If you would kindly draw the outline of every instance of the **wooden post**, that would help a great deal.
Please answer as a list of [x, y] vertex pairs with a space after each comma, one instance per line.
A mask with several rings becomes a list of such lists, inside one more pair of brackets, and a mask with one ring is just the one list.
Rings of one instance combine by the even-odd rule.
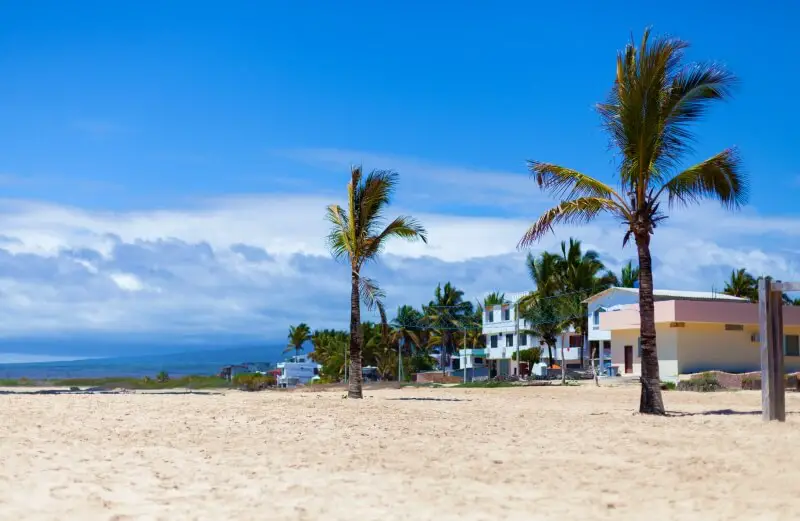
[[761, 362], [762, 416], [763, 421], [785, 421], [785, 389], [783, 355], [783, 331], [782, 294], [779, 283], [775, 288], [770, 277], [764, 277], [759, 282], [759, 325]]

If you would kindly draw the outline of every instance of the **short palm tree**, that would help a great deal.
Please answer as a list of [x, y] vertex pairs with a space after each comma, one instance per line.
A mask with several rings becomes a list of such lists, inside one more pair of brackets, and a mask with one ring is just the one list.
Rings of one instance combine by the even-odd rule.
[[702, 116], [711, 102], [728, 98], [735, 80], [732, 74], [715, 64], [682, 64], [683, 56], [688, 44], [680, 39], [665, 37], [651, 38], [647, 28], [638, 49], [632, 41], [617, 57], [616, 79], [607, 101], [596, 106], [618, 156], [618, 189], [580, 172], [550, 163], [530, 160], [529, 167], [540, 188], [562, 201], [541, 215], [520, 240], [519, 247], [526, 247], [537, 241], [557, 224], [585, 223], [603, 214], [609, 214], [621, 221], [627, 229], [622, 245], [632, 238], [636, 244], [640, 270], [640, 330], [642, 350], [642, 389], [639, 412], [663, 415], [665, 410], [661, 394], [655, 330], [652, 267], [650, 243], [655, 227], [666, 218], [661, 204], [684, 205], [704, 199], [718, 200], [727, 208], [738, 208], [747, 201], [748, 187], [735, 149], [727, 149], [684, 170], [679, 169], [679, 159], [690, 151], [693, 135], [689, 126]]
[[301, 323], [296, 326], [290, 326], [288, 336], [288, 342], [287, 346], [284, 350], [284, 353], [294, 351], [296, 357], [303, 348], [304, 343], [311, 340], [311, 331], [309, 327], [306, 323]]
[[746, 298], [753, 302], [758, 301], [758, 281], [751, 274], [747, 272], [745, 267], [737, 270], [733, 270], [729, 280], [725, 285], [723, 293], [733, 296]]
[[326, 241], [334, 258], [348, 261], [350, 267], [351, 285], [350, 314], [350, 377], [348, 398], [362, 398], [362, 384], [361, 355], [363, 340], [360, 325], [360, 304], [363, 299], [369, 308], [378, 302], [382, 294], [376, 282], [361, 276], [361, 270], [366, 262], [377, 259], [388, 241], [393, 238], [427, 241], [427, 234], [423, 226], [412, 217], [400, 216], [387, 223], [384, 214], [398, 181], [398, 174], [392, 171], [374, 170], [364, 177], [360, 166], [351, 168], [351, 177], [348, 187], [347, 211], [338, 205], [330, 205], [327, 209], [327, 218], [332, 227]]
[[621, 272], [621, 276], [618, 282], [618, 286], [625, 288], [634, 288], [639, 278], [639, 273], [640, 271], [638, 266], [633, 266], [633, 262], [629, 260], [627, 264], [622, 268]]
[[434, 293], [434, 298], [424, 310], [427, 326], [433, 331], [429, 341], [435, 343], [440, 349], [440, 367], [444, 373], [449, 362], [449, 357], [457, 348], [457, 333], [465, 327], [465, 316], [471, 309], [470, 303], [463, 300], [464, 292], [448, 282], [444, 286], [438, 284]]
[[392, 331], [391, 338], [393, 342], [401, 343], [403, 347], [402, 349], [407, 355], [412, 356], [416, 354], [416, 350], [422, 347], [420, 340], [420, 331], [423, 327], [423, 316], [421, 312], [409, 305], [403, 305], [398, 308], [396, 316], [391, 323]]

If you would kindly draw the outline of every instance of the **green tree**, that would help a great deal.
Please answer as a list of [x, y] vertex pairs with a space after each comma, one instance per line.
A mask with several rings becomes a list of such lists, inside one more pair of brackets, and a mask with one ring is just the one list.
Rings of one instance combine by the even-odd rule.
[[296, 326], [290, 326], [288, 336], [288, 342], [287, 346], [284, 350], [284, 353], [294, 351], [296, 357], [303, 348], [304, 343], [311, 340], [311, 331], [309, 327], [306, 323], [301, 323]]
[[330, 205], [327, 209], [327, 218], [332, 227], [327, 239], [328, 246], [334, 258], [347, 261], [350, 267], [351, 287], [350, 310], [350, 372], [348, 398], [363, 398], [362, 387], [362, 356], [363, 341], [360, 328], [361, 314], [360, 307], [362, 300], [371, 308], [383, 296], [376, 282], [361, 275], [361, 270], [366, 262], [377, 259], [388, 241], [393, 238], [400, 238], [412, 241], [421, 240], [427, 243], [427, 234], [423, 226], [413, 218], [406, 216], [398, 216], [387, 224], [384, 215], [398, 181], [398, 174], [392, 171], [374, 170], [364, 177], [360, 166], [351, 168], [351, 177], [348, 187], [347, 211], [338, 205]]
[[616, 79], [606, 102], [598, 105], [598, 111], [617, 154], [619, 189], [577, 171], [550, 163], [530, 160], [529, 167], [541, 189], [562, 201], [542, 215], [522, 237], [519, 247], [528, 247], [558, 224], [586, 223], [603, 214], [610, 214], [620, 220], [627, 228], [623, 244], [632, 238], [637, 248], [640, 277], [639, 301], [642, 354], [642, 389], [639, 408], [641, 413], [664, 415], [665, 410], [661, 393], [655, 329], [652, 266], [650, 243], [655, 227], [666, 218], [661, 205], [685, 205], [703, 199], [716, 199], [729, 208], [737, 208], [746, 202], [748, 191], [746, 176], [742, 173], [735, 149], [725, 150], [684, 170], [680, 170], [680, 160], [691, 148], [693, 135], [690, 126], [704, 115], [711, 102], [728, 98], [735, 80], [732, 74], [716, 64], [683, 64], [684, 52], [689, 45], [680, 39], [665, 37], [651, 38], [647, 28], [638, 49], [633, 41], [617, 56]]
[[486, 307], [492, 306], [501, 305], [508, 303], [507, 299], [505, 297], [504, 293], [492, 292], [484, 298], [484, 303], [482, 304]]
[[559, 275], [561, 264], [558, 256], [548, 252], [542, 252], [538, 258], [529, 253], [526, 262], [530, 276], [537, 290], [521, 298], [518, 304], [520, 316], [530, 324], [530, 333], [541, 339], [547, 345], [549, 367], [554, 364], [553, 350], [558, 336], [565, 326], [559, 303], [557, 299], [562, 287], [562, 281]]
[[423, 327], [423, 314], [412, 306], [408, 305], [403, 305], [398, 308], [396, 316], [391, 322], [392, 332], [392, 341], [402, 343], [402, 351], [409, 356], [413, 356], [417, 350], [423, 347], [420, 341], [420, 332]]
[[639, 278], [639, 267], [633, 265], [633, 262], [629, 260], [622, 268], [619, 277], [612, 273], [608, 273], [612, 282], [612, 286], [627, 288], [634, 288]]
[[758, 280], [749, 273], [743, 268], [731, 272], [730, 278], [726, 283], [722, 293], [729, 295], [748, 299], [752, 302], [758, 302]]
[[449, 282], [444, 285], [438, 284], [434, 292], [434, 298], [424, 309], [426, 324], [432, 331], [429, 339], [430, 345], [438, 346], [440, 350], [440, 365], [443, 373], [449, 362], [449, 358], [457, 348], [459, 332], [465, 326], [465, 317], [472, 313], [472, 304], [463, 300], [464, 292], [458, 289]]

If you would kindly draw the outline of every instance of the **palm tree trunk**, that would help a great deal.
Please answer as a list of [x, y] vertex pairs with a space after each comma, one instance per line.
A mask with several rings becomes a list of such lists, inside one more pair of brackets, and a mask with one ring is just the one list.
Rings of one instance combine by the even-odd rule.
[[552, 347], [550, 343], [548, 341], [547, 345], [548, 349], [548, 358], [549, 364], [548, 369], [552, 368], [554, 364], [554, 359], [552, 351]]
[[363, 376], [362, 373], [362, 334], [360, 320], [360, 303], [359, 280], [359, 275], [354, 268], [352, 274], [351, 301], [350, 336], [350, 360], [349, 381], [348, 398], [352, 398], [359, 399], [363, 398], [362, 387]]
[[641, 349], [641, 382], [642, 386], [639, 412], [645, 414], [665, 415], [665, 411], [660, 386], [660, 374], [657, 354], [652, 271], [652, 263], [650, 251], [650, 233], [644, 232], [635, 235], [638, 253], [640, 270], [639, 279], [639, 302]]

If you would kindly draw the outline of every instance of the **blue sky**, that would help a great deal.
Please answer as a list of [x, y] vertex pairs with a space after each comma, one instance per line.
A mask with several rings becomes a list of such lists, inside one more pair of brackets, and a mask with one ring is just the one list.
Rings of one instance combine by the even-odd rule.
[[[388, 288], [390, 303], [427, 301], [437, 281], [451, 279], [475, 297], [488, 290], [526, 290], [527, 281], [516, 243], [524, 228], [549, 203], [526, 176], [525, 159], [554, 161], [609, 179], [614, 172], [593, 104], [604, 97], [613, 79], [615, 53], [648, 25], [692, 42], [689, 59], [722, 61], [742, 80], [733, 101], [716, 107], [699, 127], [695, 161], [736, 144], [752, 179], [751, 205], [734, 217], [709, 204], [683, 212], [659, 231], [655, 244], [656, 282], [660, 287], [719, 289], [732, 266], [786, 278], [800, 278], [797, 204], [800, 188], [794, 91], [800, 72], [793, 64], [800, 49], [790, 24], [800, 18], [797, 2], [773, 2], [768, 10], [751, 3], [718, 2], [658, 4], [616, 2], [530, 3], [405, 2], [392, 7], [373, 2], [233, 2], [229, 3], [174, 2], [7, 2], [0, 25], [0, 143], [0, 184], [5, 202], [0, 212], [0, 288], [7, 317], [0, 320], [3, 335], [154, 335], [171, 338], [235, 333], [278, 339], [290, 323], [304, 320], [317, 327], [346, 324], [347, 283], [329, 276], [344, 273], [323, 251], [322, 208], [342, 197], [350, 163], [363, 162], [366, 168], [394, 168], [402, 174], [396, 209], [420, 216], [431, 229], [430, 247], [396, 245], [373, 273]], [[613, 269], [635, 254], [620, 248], [621, 233], [613, 222], [563, 230], [540, 246], [545, 249], [574, 234], [599, 251]]]

